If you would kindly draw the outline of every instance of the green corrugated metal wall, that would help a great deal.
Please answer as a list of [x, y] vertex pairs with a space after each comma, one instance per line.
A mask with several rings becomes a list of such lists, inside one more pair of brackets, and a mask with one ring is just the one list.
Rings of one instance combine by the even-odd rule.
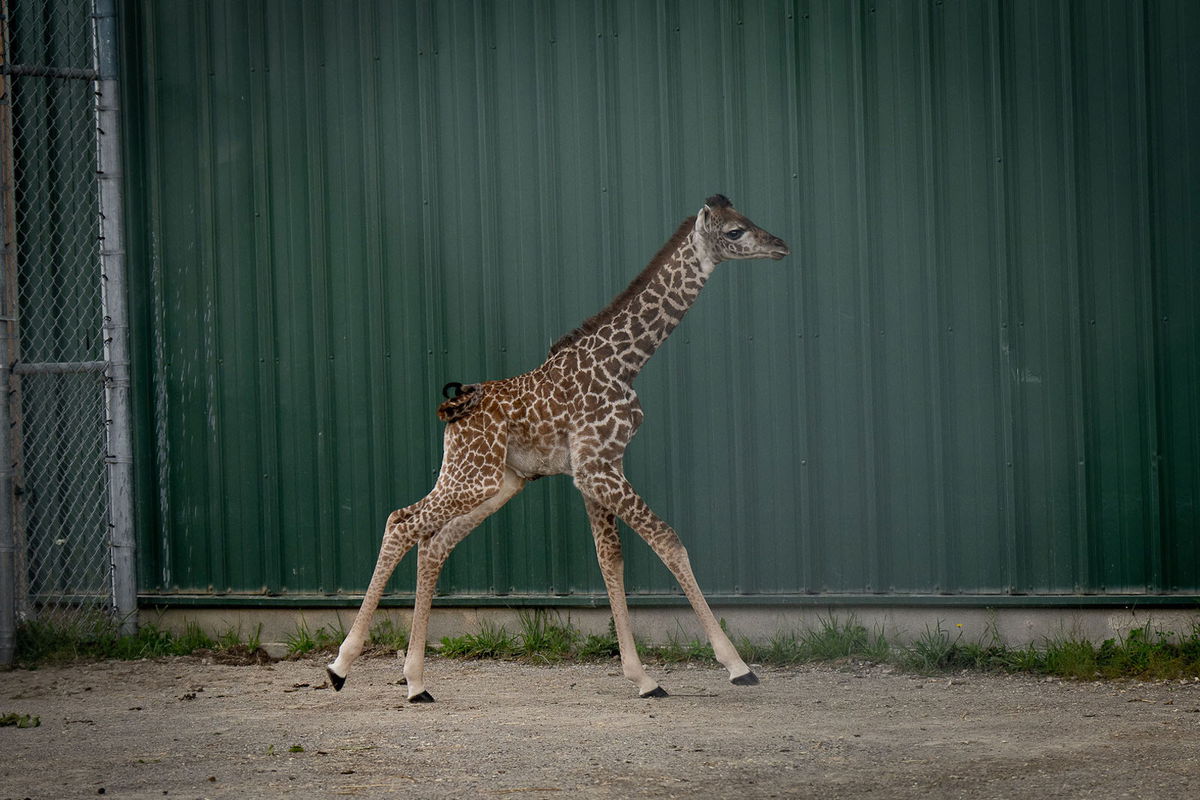
[[[1180, 593], [1200, 592], [1200, 324], [1200, 50], [1200, 6], [1191, 2], [841, 2], [130, 2], [124, 5], [135, 313], [138, 317], [140, 572], [143, 594], [330, 594], [364, 589], [386, 514], [429, 490], [440, 458], [440, 426], [432, 414], [442, 383], [502, 377], [536, 367], [551, 341], [608, 302], [706, 195], [719, 191], [794, 247], [782, 263], [727, 264], [638, 382], [648, 420], [629, 451], [627, 474], [687, 541], [702, 587], [718, 595]], [[456, 550], [439, 584], [446, 594], [603, 595], [584, 518], [568, 478], [538, 481]], [[627, 583], [638, 593], [672, 593], [672, 581], [640, 542], [627, 542]], [[398, 593], [412, 588], [411, 557], [392, 582]]]

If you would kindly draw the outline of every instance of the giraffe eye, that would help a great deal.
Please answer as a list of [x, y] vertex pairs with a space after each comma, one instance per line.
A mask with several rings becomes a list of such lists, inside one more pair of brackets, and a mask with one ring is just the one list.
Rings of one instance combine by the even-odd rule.
[[725, 238], [734, 241], [740, 239], [745, 232], [743, 229], [733, 229], [724, 233]]

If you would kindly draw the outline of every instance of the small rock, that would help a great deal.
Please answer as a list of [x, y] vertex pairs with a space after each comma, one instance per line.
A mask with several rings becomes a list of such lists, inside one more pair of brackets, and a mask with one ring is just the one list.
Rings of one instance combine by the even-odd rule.
[[260, 647], [272, 661], [279, 661], [286, 657], [289, 653], [289, 649], [287, 643], [273, 642], [260, 644]]

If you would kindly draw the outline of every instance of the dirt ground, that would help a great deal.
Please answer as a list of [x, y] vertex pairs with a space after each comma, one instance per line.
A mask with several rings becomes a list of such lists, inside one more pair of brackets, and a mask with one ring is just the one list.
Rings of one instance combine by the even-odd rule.
[[1194, 798], [1200, 795], [1200, 682], [1088, 683], [975, 674], [923, 678], [872, 665], [759, 670], [761, 686], [732, 687], [718, 668], [652, 667], [671, 697], [639, 700], [615, 663], [547, 666], [429, 659], [426, 678], [436, 704], [407, 705], [398, 661], [393, 657], [360, 660], [340, 694], [327, 687], [319, 660], [236, 666], [190, 657], [137, 662], [111, 662], [1, 673], [0, 713], [32, 714], [42, 719], [39, 728], [0, 727], [0, 798], [195, 798], [320, 796], [454, 798], [802, 797], [929, 798]]

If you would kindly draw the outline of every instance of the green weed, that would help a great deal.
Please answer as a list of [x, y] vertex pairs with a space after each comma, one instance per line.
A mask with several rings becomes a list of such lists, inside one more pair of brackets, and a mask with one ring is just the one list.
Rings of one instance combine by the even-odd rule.
[[27, 714], [8, 713], [0, 715], [0, 727], [32, 728], [41, 726], [40, 717]]
[[336, 649], [345, 637], [345, 631], [340, 622], [338, 628], [333, 629], [323, 625], [315, 630], [310, 629], [305, 619], [302, 617], [294, 632], [284, 637], [290, 654], [300, 655]]
[[193, 652], [199, 649], [214, 649], [217, 644], [215, 640], [208, 636], [197, 622], [187, 622], [182, 633], [172, 637], [169, 647], [176, 654], [184, 654]]
[[668, 637], [667, 643], [663, 645], [644, 648], [646, 655], [656, 660], [667, 663], [715, 663], [715, 657], [711, 646], [706, 642], [681, 639], [672, 633]]
[[835, 615], [824, 618], [818, 617], [818, 627], [800, 634], [800, 650], [808, 660], [822, 660], [855, 659], [871, 661], [883, 661], [889, 656], [890, 648], [880, 631], [870, 633], [853, 614], [842, 624]]
[[579, 630], [568, 621], [564, 623], [557, 615], [552, 619], [549, 613], [542, 609], [536, 609], [531, 612], [522, 611], [519, 615], [521, 631], [517, 636], [519, 654], [527, 658], [555, 661], [569, 657], [576, 652], [578, 644], [582, 636]]
[[[888, 664], [921, 673], [966, 670], [1042, 674], [1081, 680], [1121, 678], [1156, 679], [1200, 678], [1200, 620], [1179, 634], [1145, 625], [1096, 645], [1082, 638], [1062, 637], [1021, 648], [1005, 646], [992, 624], [978, 642], [963, 641], [961, 626], [948, 627], [940, 620], [907, 645], [891, 646], [881, 630], [869, 631], [852, 615], [843, 621], [832, 614], [810, 630], [779, 631], [764, 642], [739, 638], [738, 649], [748, 663], [779, 666], [852, 659]], [[260, 644], [262, 625], [244, 637], [241, 627], [230, 627], [214, 637], [192, 621], [177, 634], [152, 622], [144, 625], [132, 636], [123, 636], [113, 620], [34, 620], [17, 626], [15, 663], [26, 668], [83, 659], [135, 659], [182, 655], [204, 650], [235, 653], [254, 652]], [[501, 626], [485, 623], [478, 633], [441, 639], [441, 655], [463, 659], [512, 658], [531, 660], [609, 660], [620, 653], [612, 619], [605, 634], [583, 634], [569, 621], [542, 609], [520, 613], [520, 630], [515, 635]], [[714, 663], [712, 650], [708, 643], [673, 634], [664, 645], [637, 644], [639, 658], [671, 663]], [[290, 653], [303, 654], [335, 649], [346, 634], [341, 624], [313, 629], [303, 619], [286, 639]], [[371, 644], [395, 651], [407, 650], [407, 632], [385, 618], [371, 628]]]
[[1007, 672], [1022, 672], [1035, 673], [1044, 671], [1044, 655], [1033, 646], [1011, 650], [1001, 647], [998, 659], [998, 669]]
[[[34, 620], [19, 624], [16, 631], [15, 652], [15, 663], [29, 666], [44, 663], [54, 663], [88, 657], [95, 648], [93, 643], [98, 637], [82, 625], [77, 625], [66, 622], [54, 622]], [[98, 628], [103, 632], [99, 638], [108, 638], [102, 635], [111, 624], [106, 622]]]
[[450, 657], [464, 659], [501, 658], [511, 657], [518, 649], [517, 640], [503, 627], [484, 622], [478, 634], [467, 634], [457, 637], [442, 637], [440, 654]]
[[745, 638], [741, 639], [738, 643], [739, 652], [749, 663], [768, 664], [786, 666], [797, 664], [806, 660], [806, 655], [802, 649], [800, 641], [795, 633], [779, 631], [772, 635], [764, 645]]
[[231, 626], [217, 636], [215, 645], [218, 650], [232, 650], [244, 647], [251, 652], [258, 650], [261, 645], [262, 622], [255, 626], [255, 630], [243, 639], [241, 623], [235, 628]]
[[900, 665], [914, 671], [928, 673], [950, 668], [957, 664], [958, 641], [961, 637], [961, 631], [953, 641], [948, 632], [943, 629], [940, 619], [932, 629], [927, 624], [924, 633], [901, 651]]
[[615, 630], [614, 620], [610, 617], [608, 623], [608, 630], [606, 634], [589, 634], [584, 637], [578, 648], [577, 657], [582, 660], [606, 660], [619, 655], [619, 645]]
[[240, 630], [228, 630], [215, 639], [205, 632], [197, 622], [186, 622], [183, 632], [176, 634], [153, 623], [145, 623], [133, 635], [122, 635], [114, 621], [90, 622], [86, 625], [59, 621], [43, 621], [35, 620], [18, 625], [15, 663], [26, 667], [84, 659], [91, 660], [106, 659], [129, 660], [185, 655], [201, 650], [230, 651], [249, 646], [252, 651], [258, 648], [259, 627], [246, 644], [242, 643]]
[[1070, 678], [1083, 679], [1109, 678], [1166, 679], [1200, 677], [1200, 623], [1193, 623], [1191, 631], [1178, 637], [1171, 632], [1151, 629], [1150, 624], [1131, 630], [1123, 637], [1107, 639], [1097, 647], [1087, 640], [1065, 639], [1047, 641], [1039, 671]]
[[892, 649], [880, 631], [870, 632], [852, 614], [844, 622], [832, 615], [826, 618], [818, 618], [818, 627], [797, 632], [778, 631], [764, 645], [743, 638], [739, 644], [739, 650], [748, 662], [782, 666], [813, 662], [852, 659], [875, 662], [889, 661]]
[[1051, 675], [1076, 679], [1091, 679], [1097, 677], [1096, 649], [1091, 642], [1075, 639], [1063, 639], [1047, 642], [1041, 657], [1038, 671]]
[[371, 627], [369, 636], [371, 644], [395, 652], [406, 652], [408, 644], [408, 631], [396, 626], [391, 618], [384, 618]]
[[1104, 678], [1165, 679], [1200, 677], [1200, 623], [1193, 623], [1190, 633], [1177, 636], [1170, 632], [1154, 630], [1148, 625], [1134, 629], [1122, 637], [1108, 639], [1098, 646], [1088, 640], [1076, 637], [1063, 637], [1045, 640], [1041, 647], [1010, 648], [1002, 644], [994, 632], [990, 642], [963, 643], [961, 633], [952, 637], [939, 622], [910, 644], [899, 650], [896, 663], [903, 668], [925, 673], [966, 669], [985, 671], [1044, 674], [1068, 679], [1089, 680]]
[[582, 660], [605, 660], [619, 655], [619, 645], [615, 636], [589, 634], [583, 639], [576, 656]]

